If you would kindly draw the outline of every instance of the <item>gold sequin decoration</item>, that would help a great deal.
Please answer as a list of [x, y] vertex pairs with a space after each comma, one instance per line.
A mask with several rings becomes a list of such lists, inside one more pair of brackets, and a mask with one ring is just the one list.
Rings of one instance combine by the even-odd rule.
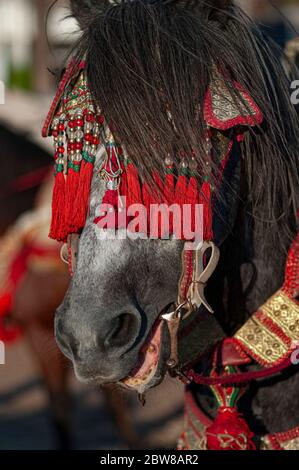
[[[252, 351], [254, 359], [260, 359], [261, 363], [270, 366], [283, 358], [289, 351], [289, 346], [280, 337], [259, 321], [255, 314], [234, 336], [245, 345], [248, 350]], [[293, 341], [299, 341], [299, 307], [281, 291], [278, 291], [259, 309], [270, 319]]]
[[[279, 438], [277, 440], [282, 449], [292, 451], [299, 450], [299, 437], [295, 437], [294, 439], [289, 439], [284, 442], [280, 441]], [[274, 450], [273, 446], [270, 439], [266, 436], [264, 437], [263, 437], [261, 441], [260, 450], [264, 450], [268, 451], [270, 450]]]
[[239, 92], [244, 99], [240, 99], [235, 96], [233, 96], [231, 91], [227, 87], [224, 81], [217, 75], [211, 85], [212, 103], [212, 107], [214, 115], [221, 121], [224, 122], [234, 119], [240, 116], [248, 116], [249, 113], [252, 117], [256, 114], [248, 102], [242, 92]]
[[293, 439], [283, 443], [280, 443], [281, 447], [283, 447], [284, 450], [299, 450], [299, 437]]
[[282, 291], [278, 291], [278, 293], [271, 297], [267, 303], [262, 307], [262, 311], [276, 323], [291, 340], [295, 342], [299, 340], [299, 307], [294, 301], [290, 300], [288, 296]]

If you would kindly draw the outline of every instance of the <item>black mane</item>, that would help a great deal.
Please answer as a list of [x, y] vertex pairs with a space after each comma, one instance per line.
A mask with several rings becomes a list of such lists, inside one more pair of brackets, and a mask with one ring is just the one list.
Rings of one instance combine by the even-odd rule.
[[[262, 127], [251, 130], [242, 149], [243, 165], [248, 189], [247, 208], [253, 215], [256, 225], [283, 243], [293, 232], [298, 202], [299, 122], [295, 107], [290, 100], [290, 84], [281, 62], [281, 54], [273, 44], [268, 43], [245, 14], [230, 1], [200, 1], [192, 2], [135, 0], [112, 6], [106, 2], [92, 2], [92, 15], [87, 19], [87, 10], [83, 8], [84, 19], [81, 23], [84, 32], [77, 45], [78, 57], [86, 56], [89, 83], [95, 100], [108, 119], [114, 123], [119, 139], [126, 145], [130, 157], [148, 177], [153, 168], [163, 169], [163, 163], [168, 154], [175, 155], [180, 149], [190, 153], [195, 148], [199, 167], [198, 179], [203, 177], [205, 165], [203, 139], [205, 124], [201, 112], [205, 93], [213, 77], [215, 66], [228, 78], [227, 84], [238, 103], [242, 102], [231, 81], [236, 80], [248, 91], [260, 108], [265, 118]], [[175, 130], [170, 123], [165, 110], [166, 106], [170, 110], [175, 124]]]

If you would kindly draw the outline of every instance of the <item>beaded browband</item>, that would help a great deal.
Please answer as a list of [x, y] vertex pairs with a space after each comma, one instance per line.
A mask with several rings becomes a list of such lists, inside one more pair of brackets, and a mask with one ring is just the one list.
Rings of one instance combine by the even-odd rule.
[[[119, 196], [126, 196], [127, 208], [132, 204], [143, 204], [148, 211], [153, 203], [176, 204], [203, 204], [204, 226], [204, 240], [213, 240], [211, 203], [213, 189], [209, 180], [209, 170], [207, 170], [202, 187], [198, 189], [197, 166], [194, 155], [182, 155], [177, 168], [171, 154], [165, 163], [165, 173], [161, 175], [155, 172], [152, 177], [160, 191], [153, 191], [141, 178], [135, 165], [131, 162], [123, 146], [115, 140], [111, 127], [98, 107], [93, 103], [87, 80], [84, 62], [71, 61], [63, 77], [46, 120], [43, 130], [43, 137], [52, 136], [54, 140], [55, 184], [53, 195], [53, 207], [50, 237], [60, 241], [67, 241], [68, 235], [80, 233], [85, 225], [89, 207], [90, 190], [96, 156], [101, 146], [105, 148], [105, 157], [100, 175], [106, 182], [106, 192], [102, 202], [103, 210], [94, 223], [98, 223], [106, 213], [105, 206], [120, 211]], [[243, 99], [236, 107], [236, 100], [231, 96], [223, 78], [216, 74], [215, 79], [206, 93], [203, 116], [207, 127], [206, 138], [206, 159], [208, 168], [212, 153], [216, 151], [219, 159], [220, 179], [232, 149], [235, 139], [241, 140], [246, 127], [260, 125], [263, 119], [262, 113], [249, 95], [235, 82], [235, 87]], [[158, 236], [163, 228], [158, 227]]]

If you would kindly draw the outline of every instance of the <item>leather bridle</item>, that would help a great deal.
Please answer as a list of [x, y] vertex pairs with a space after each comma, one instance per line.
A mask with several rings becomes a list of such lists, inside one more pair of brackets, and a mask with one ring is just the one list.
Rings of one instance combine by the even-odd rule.
[[[212, 314], [214, 313], [205, 296], [205, 289], [208, 282], [217, 267], [220, 255], [219, 248], [212, 242], [203, 241], [194, 250], [186, 249], [188, 242], [185, 245], [182, 252], [182, 271], [178, 286], [178, 297], [177, 302], [168, 306], [159, 316], [167, 325], [170, 337], [170, 354], [167, 365], [170, 375], [174, 376], [178, 376], [182, 375], [179, 362], [178, 347], [178, 334], [181, 324], [192, 314], [198, 310], [203, 306]], [[68, 235], [68, 242], [61, 247], [61, 259], [69, 265], [69, 270], [71, 277], [74, 273], [76, 268], [79, 242], [79, 235], [75, 234]]]
[[[179, 283], [178, 290], [178, 300], [172, 307], [172, 311], [162, 314], [160, 318], [167, 323], [170, 337], [170, 355], [167, 364], [170, 375], [175, 376], [175, 375], [182, 376], [182, 371], [180, 368], [178, 353], [178, 333], [181, 323], [189, 317], [193, 313], [203, 306], [213, 315], [213, 310], [205, 298], [205, 288], [209, 280], [216, 268], [220, 257], [220, 252], [215, 243], [204, 241], [195, 250], [191, 251], [184, 248], [182, 254], [182, 272]], [[209, 259], [207, 260], [209, 250], [211, 251]]]

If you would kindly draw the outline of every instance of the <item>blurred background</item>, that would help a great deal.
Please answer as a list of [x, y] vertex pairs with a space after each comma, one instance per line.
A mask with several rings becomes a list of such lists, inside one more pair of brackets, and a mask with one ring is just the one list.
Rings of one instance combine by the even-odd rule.
[[[0, 365], [0, 449], [46, 449], [65, 448], [88, 449], [118, 449], [130, 446], [146, 448], [173, 448], [182, 427], [183, 405], [183, 388], [175, 381], [166, 381], [159, 389], [149, 393], [146, 406], [142, 406], [134, 396], [109, 390], [96, 390], [77, 383], [70, 366], [57, 351], [53, 338], [53, 313], [63, 296], [69, 282], [67, 269], [60, 259], [60, 247], [47, 240], [50, 211], [51, 175], [51, 143], [40, 138], [40, 130], [57, 82], [57, 72], [61, 67], [67, 51], [78, 36], [78, 25], [68, 16], [68, 1], [60, 0], [50, 9], [53, 0], [0, 0], [0, 79], [5, 89], [0, 85], [0, 236], [0, 338], [6, 342], [5, 364]], [[253, 17], [263, 31], [282, 47], [299, 32], [299, 0], [273, 0], [272, 5], [266, 0], [239, 0], [240, 5]]]

